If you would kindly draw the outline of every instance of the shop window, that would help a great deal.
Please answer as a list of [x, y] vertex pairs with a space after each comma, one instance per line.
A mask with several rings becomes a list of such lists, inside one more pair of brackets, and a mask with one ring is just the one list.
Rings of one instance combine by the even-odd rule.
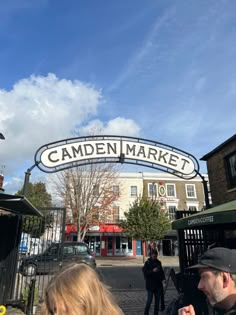
[[175, 186], [174, 184], [166, 184], [166, 191], [167, 197], [176, 197], [176, 193]]
[[193, 184], [187, 184], [185, 185], [186, 189], [186, 194], [187, 198], [196, 198], [196, 194], [195, 185]]
[[131, 186], [131, 195], [132, 197], [136, 197], [137, 195], [137, 186]]
[[157, 195], [157, 184], [153, 183], [149, 183], [148, 186], [148, 197], [154, 198], [155, 197], [156, 199]]
[[236, 186], [236, 151], [225, 158], [226, 164], [226, 172], [228, 180], [229, 188], [235, 188]]

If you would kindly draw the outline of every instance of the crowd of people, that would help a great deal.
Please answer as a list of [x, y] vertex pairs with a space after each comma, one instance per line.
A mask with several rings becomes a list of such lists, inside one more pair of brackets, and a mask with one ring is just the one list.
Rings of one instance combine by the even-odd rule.
[[[99, 278], [98, 273], [84, 263], [72, 265], [61, 272], [52, 279], [45, 290], [44, 302], [41, 311], [41, 315], [107, 315], [119, 315], [124, 314], [116, 302], [110, 291], [106, 287]], [[236, 315], [236, 250], [232, 250], [227, 248], [217, 247], [205, 252], [200, 258], [198, 264], [190, 267], [186, 271], [198, 271], [199, 277], [198, 289], [204, 293], [209, 303], [214, 309], [214, 314], [225, 315]], [[144, 307], [144, 315], [148, 315], [154, 296], [154, 315], [158, 315], [159, 311], [165, 310], [163, 288], [163, 281], [165, 281], [165, 275], [160, 260], [158, 260], [158, 253], [156, 248], [151, 250], [150, 257], [145, 263], [142, 269], [146, 283], [147, 297], [146, 305]], [[177, 315], [198, 315], [193, 305], [185, 305], [177, 310]]]

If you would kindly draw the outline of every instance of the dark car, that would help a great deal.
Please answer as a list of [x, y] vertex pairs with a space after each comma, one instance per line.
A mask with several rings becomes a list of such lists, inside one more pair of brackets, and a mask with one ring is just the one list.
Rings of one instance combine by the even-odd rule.
[[43, 253], [22, 258], [22, 260], [19, 268], [19, 272], [26, 276], [30, 276], [35, 275], [41, 273], [49, 273], [57, 271], [63, 266], [67, 264], [83, 262], [94, 268], [96, 267], [96, 262], [94, 254], [90, 250], [87, 244], [82, 242], [64, 242], [64, 244], [58, 243], [54, 243], [46, 249]]

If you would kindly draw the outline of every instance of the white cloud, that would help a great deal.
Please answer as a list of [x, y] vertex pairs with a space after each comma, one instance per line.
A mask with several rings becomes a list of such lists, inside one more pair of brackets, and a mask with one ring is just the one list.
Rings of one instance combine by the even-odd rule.
[[[48, 143], [64, 139], [81, 135], [90, 134], [95, 130], [105, 134], [112, 134], [132, 136], [139, 136], [140, 127], [133, 120], [120, 117], [118, 117], [104, 123], [100, 119], [89, 121], [98, 115], [99, 110], [103, 103], [101, 91], [90, 85], [80, 81], [74, 80], [59, 79], [53, 73], [46, 76], [33, 76], [21, 80], [15, 84], [11, 90], [0, 90], [0, 124], [1, 128], [0, 132], [4, 134], [6, 140], [0, 140], [1, 149], [0, 166], [5, 164], [4, 173], [8, 177], [4, 184], [6, 192], [15, 192], [22, 186], [24, 177], [24, 172], [34, 164], [34, 154], [39, 147]], [[32, 173], [31, 180], [34, 181], [38, 178], [37, 172], [41, 173], [35, 168]]]
[[111, 120], [105, 123], [99, 120], [93, 120], [86, 126], [81, 127], [80, 129], [80, 133], [84, 135], [89, 134], [96, 134], [113, 135], [117, 135], [132, 136], [136, 137], [139, 136], [140, 131], [140, 127], [131, 119], [121, 118], [123, 117], [118, 117], [116, 118]]
[[57, 78], [53, 73], [46, 76], [32, 76], [29, 78], [21, 80], [15, 84], [12, 90], [8, 91], [4, 90], [0, 90], [0, 117], [1, 131], [5, 136], [6, 140], [1, 141], [1, 159], [4, 163], [19, 160], [32, 159], [37, 148], [46, 143], [73, 136], [73, 130], [92, 115], [95, 115], [101, 100], [101, 92], [92, 86], [79, 81], [73, 81]]

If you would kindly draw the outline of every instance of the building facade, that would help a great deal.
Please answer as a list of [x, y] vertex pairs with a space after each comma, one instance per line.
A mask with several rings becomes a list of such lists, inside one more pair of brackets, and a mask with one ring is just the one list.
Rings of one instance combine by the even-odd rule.
[[220, 205], [224, 203], [236, 200], [236, 135], [233, 136], [221, 144], [200, 159], [207, 162], [208, 175], [211, 188], [212, 205], [215, 206]]
[[[129, 239], [129, 238], [118, 225], [119, 221], [125, 218], [124, 213], [129, 211], [129, 209], [135, 200], [139, 197], [145, 196], [149, 198], [154, 198], [159, 201], [165, 211], [167, 211], [170, 220], [174, 220], [176, 210], [190, 210], [201, 211], [205, 205], [205, 200], [204, 191], [202, 183], [202, 179], [198, 176], [190, 180], [184, 180], [168, 173], [146, 172], [128, 173], [124, 172], [119, 174], [119, 178], [113, 188], [113, 192], [117, 194], [117, 197], [113, 204], [111, 213], [101, 225], [96, 225], [90, 228], [86, 235], [85, 241], [88, 243], [92, 251], [96, 252], [96, 256], [132, 256], [143, 255], [142, 250], [141, 241]], [[177, 236], [170, 233], [166, 238], [166, 245], [169, 249], [162, 246], [160, 242], [161, 254], [167, 253], [171, 255], [177, 254], [176, 247]], [[66, 231], [66, 240], [77, 240], [76, 228], [71, 224], [67, 224]], [[172, 244], [175, 244], [175, 248], [173, 248]]]

